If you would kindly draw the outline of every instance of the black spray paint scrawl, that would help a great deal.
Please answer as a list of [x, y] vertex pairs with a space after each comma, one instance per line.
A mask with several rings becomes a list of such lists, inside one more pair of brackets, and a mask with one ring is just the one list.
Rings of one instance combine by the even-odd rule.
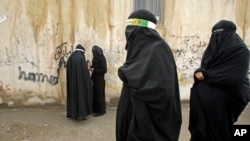
[[22, 69], [19, 65], [19, 77], [18, 77], [20, 81], [22, 79], [26, 81], [38, 82], [42, 82], [42, 83], [46, 80], [49, 84], [54, 85], [55, 85], [58, 83], [59, 77], [57, 76], [53, 76], [52, 74], [49, 78], [46, 74], [41, 73], [37, 73], [31, 72], [27, 73], [24, 71], [22, 71]]

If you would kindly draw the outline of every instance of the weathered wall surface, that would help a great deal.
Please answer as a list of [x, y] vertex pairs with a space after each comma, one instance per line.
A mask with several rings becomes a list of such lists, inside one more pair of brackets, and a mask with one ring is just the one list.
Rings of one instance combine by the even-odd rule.
[[198, 68], [200, 64], [200, 60], [202, 56], [204, 49], [207, 47], [211, 33], [212, 26], [222, 19], [229, 20], [233, 21], [237, 26], [237, 32], [243, 39], [248, 46], [250, 46], [250, 1], [246, 0], [205, 0], [202, 1], [198, 0], [168, 0], [165, 4], [165, 16], [163, 28], [164, 29], [162, 34], [171, 46], [175, 55], [175, 57], [179, 72], [179, 79], [181, 91], [181, 99], [189, 99], [189, 95], [190, 87], [192, 86], [194, 69]]
[[[86, 59], [91, 60], [92, 58], [91, 49], [94, 44], [98, 45], [103, 48], [108, 62], [108, 72], [106, 76], [106, 101], [110, 103], [110, 99], [115, 98], [120, 96], [121, 82], [118, 78], [117, 73], [117, 69], [124, 61], [126, 53], [124, 49], [125, 41], [124, 32], [126, 19], [132, 10], [132, 1], [110, 0], [95, 0], [91, 1], [85, 0], [1, 0], [0, 3], [0, 96], [0, 103], [11, 106], [30, 105], [65, 104], [66, 96], [65, 66], [68, 57], [72, 52], [75, 46], [80, 43], [86, 47]], [[158, 25], [157, 29], [170, 45], [176, 58], [178, 68], [181, 93], [181, 99], [189, 99], [189, 90], [192, 83], [192, 78], [193, 70], [199, 66], [201, 56], [208, 43], [211, 32], [211, 28], [219, 19], [226, 19], [234, 21], [237, 25], [239, 34], [245, 41], [247, 45], [250, 45], [250, 2], [247, 0], [208, 0], [206, 1], [194, 0], [185, 1], [181, 0], [165, 0], [164, 9], [164, 20], [163, 24]]]

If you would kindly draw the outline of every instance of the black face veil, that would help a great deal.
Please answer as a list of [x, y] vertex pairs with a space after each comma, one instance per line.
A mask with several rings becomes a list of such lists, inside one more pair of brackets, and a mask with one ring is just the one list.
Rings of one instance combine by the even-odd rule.
[[[238, 49], [238, 46], [245, 46], [243, 42], [239, 38], [237, 34], [235, 34], [236, 30], [236, 26], [233, 22], [225, 20], [221, 20], [213, 26], [212, 31], [212, 33], [209, 44], [203, 56], [202, 61], [202, 67], [204, 67], [212, 63], [216, 60], [216, 57], [219, 57], [223, 51], [234, 51]], [[238, 40], [235, 40], [235, 38], [238, 38]]]

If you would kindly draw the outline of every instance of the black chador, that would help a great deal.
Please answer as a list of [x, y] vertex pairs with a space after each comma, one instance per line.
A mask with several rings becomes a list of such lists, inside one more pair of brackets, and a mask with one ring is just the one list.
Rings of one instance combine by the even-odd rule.
[[125, 64], [118, 69], [118, 74], [123, 83], [121, 95], [117, 111], [116, 128], [116, 141], [177, 141], [179, 136], [182, 119], [181, 114], [180, 98], [178, 80], [175, 62], [172, 52], [167, 43], [163, 40], [155, 29], [156, 19], [152, 13], [146, 10], [139, 10], [134, 12], [129, 16], [125, 33], [127, 42], [126, 45], [127, 54]]
[[[191, 135], [191, 141], [230, 141], [230, 130], [247, 104], [250, 98], [250, 87], [247, 74], [249, 65], [249, 51], [243, 41], [236, 33], [236, 27], [234, 23], [230, 21], [223, 20], [216, 23], [212, 29], [212, 33], [209, 44], [203, 55], [200, 68], [195, 71], [194, 83], [191, 89], [190, 106], [189, 128]], [[197, 74], [201, 72], [204, 77], [197, 77]]]
[[100, 116], [106, 113], [105, 93], [105, 77], [104, 79], [105, 74], [107, 71], [107, 65], [105, 57], [103, 54], [103, 50], [99, 47], [95, 45], [92, 49], [93, 56], [92, 65], [91, 67], [92, 73], [91, 77], [93, 82], [93, 112], [95, 113], [94, 116]]
[[67, 77], [67, 117], [79, 120], [87, 119], [86, 118], [92, 111], [92, 87], [90, 75], [87, 65], [84, 53], [85, 50], [84, 50], [83, 46], [79, 45], [78, 44], [75, 50], [70, 56], [68, 59], [67, 64]]

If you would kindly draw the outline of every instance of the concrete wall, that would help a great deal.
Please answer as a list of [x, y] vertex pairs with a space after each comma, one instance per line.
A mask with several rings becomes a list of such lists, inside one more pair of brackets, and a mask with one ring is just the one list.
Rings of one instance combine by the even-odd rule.
[[[0, 0], [0, 103], [10, 106], [23, 106], [61, 104], [65, 104], [66, 96], [65, 66], [68, 57], [76, 45], [80, 43], [86, 47], [86, 58], [91, 61], [92, 57], [91, 49], [94, 44], [98, 45], [103, 48], [108, 62], [108, 72], [106, 75], [106, 100], [108, 103], [120, 96], [121, 82], [117, 75], [117, 68], [123, 64], [126, 54], [124, 49], [125, 41], [124, 32], [126, 19], [132, 10], [133, 4], [132, 0], [128, 1], [116, 0], [43, 0]], [[189, 99], [189, 90], [192, 84], [192, 78], [193, 72], [199, 65], [201, 56], [208, 43], [211, 32], [211, 28], [219, 19], [226, 19], [234, 21], [237, 25], [239, 35], [245, 40], [246, 44], [250, 45], [250, 2], [247, 0], [206, 0], [202, 1], [198, 0], [165, 0], [164, 5], [164, 15], [163, 24], [158, 24], [157, 29], [170, 45], [176, 58], [178, 69], [182, 100]]]

